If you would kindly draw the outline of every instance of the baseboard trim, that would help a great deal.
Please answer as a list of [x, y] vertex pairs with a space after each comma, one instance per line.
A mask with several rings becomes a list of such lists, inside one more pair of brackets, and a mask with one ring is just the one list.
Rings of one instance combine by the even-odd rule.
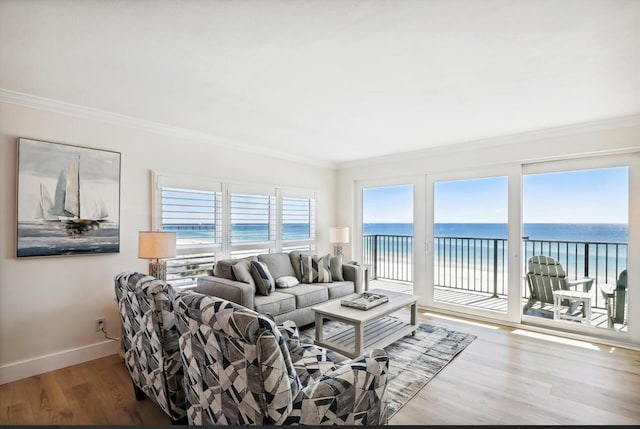
[[82, 363], [95, 359], [118, 353], [120, 345], [120, 342], [108, 340], [98, 343], [50, 354], [35, 358], [8, 364], [0, 366], [0, 385], [47, 372]]

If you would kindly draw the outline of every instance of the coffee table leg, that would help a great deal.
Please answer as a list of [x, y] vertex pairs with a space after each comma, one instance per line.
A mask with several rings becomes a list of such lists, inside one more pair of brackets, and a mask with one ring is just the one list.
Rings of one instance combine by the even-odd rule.
[[[417, 325], [417, 304], [415, 301], [411, 306], [411, 315], [410, 324], [415, 328]], [[415, 336], [416, 329], [412, 331], [412, 336]]]
[[319, 342], [323, 342], [323, 324], [324, 318], [320, 314], [316, 312], [315, 317], [315, 340]]
[[363, 326], [361, 322], [358, 322], [354, 324], [355, 336], [355, 343], [354, 356], [358, 356], [362, 354], [363, 342]]

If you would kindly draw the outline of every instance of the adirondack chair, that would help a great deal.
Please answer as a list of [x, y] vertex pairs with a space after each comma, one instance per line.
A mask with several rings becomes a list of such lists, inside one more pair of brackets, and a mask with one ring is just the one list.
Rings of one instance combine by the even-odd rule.
[[606, 304], [608, 327], [613, 328], [615, 323], [625, 323], [625, 307], [627, 283], [627, 270], [625, 269], [620, 273], [615, 286], [611, 284], [600, 284], [599, 287]]
[[[541, 255], [537, 255], [530, 258], [528, 262], [528, 271], [526, 277], [530, 295], [528, 300], [524, 307], [523, 312], [526, 313], [536, 302], [540, 302], [541, 306], [554, 303], [553, 292], [557, 290], [576, 290], [581, 284], [583, 292], [589, 292], [595, 279], [588, 278], [573, 280], [566, 279], [566, 274], [562, 265], [556, 260], [551, 257]], [[569, 307], [569, 313], [574, 313], [580, 305], [580, 301], [563, 300], [562, 305]]]

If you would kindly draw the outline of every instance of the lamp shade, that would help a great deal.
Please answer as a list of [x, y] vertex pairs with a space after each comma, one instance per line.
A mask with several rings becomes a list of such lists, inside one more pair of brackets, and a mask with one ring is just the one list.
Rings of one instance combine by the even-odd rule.
[[349, 227], [331, 227], [329, 232], [330, 238], [330, 243], [349, 243]]
[[176, 256], [176, 233], [174, 232], [146, 231], [139, 231], [139, 258], [150, 259], [172, 258]]

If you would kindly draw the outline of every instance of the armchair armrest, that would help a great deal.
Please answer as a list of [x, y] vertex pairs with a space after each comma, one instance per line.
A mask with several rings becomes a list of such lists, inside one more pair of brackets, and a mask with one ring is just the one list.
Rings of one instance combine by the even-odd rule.
[[571, 280], [567, 280], [566, 283], [568, 288], [573, 288], [577, 290], [578, 285], [582, 285], [583, 292], [589, 292], [593, 284], [594, 280], [595, 279], [589, 278], [582, 278], [584, 279]]
[[[365, 354], [353, 360], [345, 362], [342, 366], [320, 378], [317, 382], [308, 385], [302, 389], [294, 400], [293, 410], [283, 424], [296, 424], [313, 425], [337, 423], [351, 425], [385, 425], [387, 421], [387, 388], [389, 365], [389, 359], [387, 353], [381, 349], [373, 349], [369, 354]], [[334, 406], [324, 406], [330, 397]]]
[[196, 291], [203, 294], [215, 296], [223, 299], [229, 301], [239, 304], [252, 310], [255, 308], [255, 288], [249, 284], [213, 276], [203, 276], [198, 279]]

